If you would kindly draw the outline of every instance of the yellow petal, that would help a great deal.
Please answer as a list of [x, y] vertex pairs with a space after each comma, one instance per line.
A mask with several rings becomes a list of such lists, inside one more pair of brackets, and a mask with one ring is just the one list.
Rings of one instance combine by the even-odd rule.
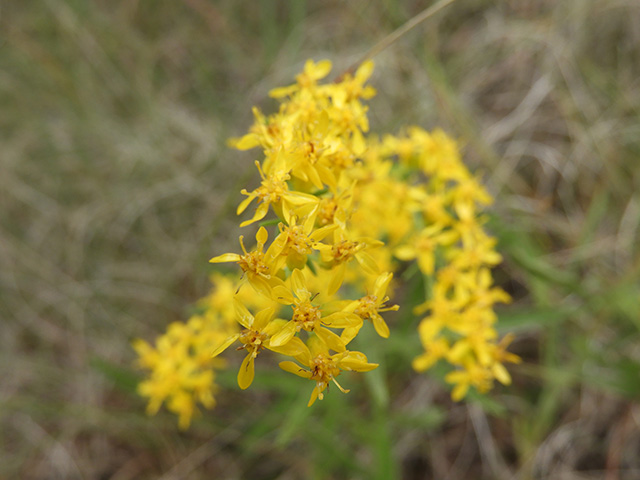
[[328, 286], [327, 287], [327, 294], [330, 296], [334, 295], [339, 289], [343, 282], [346, 268], [346, 264], [342, 263], [333, 269], [331, 278]]
[[460, 364], [465, 356], [470, 350], [470, 344], [464, 339], [460, 339], [455, 342], [449, 351], [446, 359], [450, 362]]
[[269, 337], [280, 331], [288, 322], [290, 320], [278, 319], [274, 319], [265, 326], [261, 331], [269, 336]]
[[274, 287], [271, 291], [271, 295], [273, 300], [286, 305], [290, 305], [294, 303], [295, 300], [293, 295], [290, 290], [285, 287], [280, 285]]
[[309, 299], [310, 295], [309, 291], [308, 291], [303, 273], [299, 269], [295, 269], [291, 276], [291, 283], [295, 294], [300, 300], [305, 301]]
[[247, 198], [242, 201], [237, 208], [237, 215], [240, 215], [247, 207], [256, 196], [255, 194], [250, 194]]
[[511, 385], [511, 377], [506, 368], [500, 363], [495, 363], [492, 367], [492, 372], [494, 376], [498, 381], [504, 385]]
[[379, 276], [376, 280], [374, 288], [374, 294], [380, 299], [384, 296], [391, 280], [393, 276], [389, 271], [388, 273], [384, 273]]
[[303, 168], [306, 175], [309, 180], [318, 190], [322, 190], [324, 186], [316, 169], [314, 166], [309, 165], [308, 168]]
[[321, 327], [314, 330], [317, 336], [326, 344], [328, 348], [337, 352], [344, 352], [346, 349], [345, 345], [341, 338], [336, 334], [327, 329]]
[[253, 223], [260, 220], [265, 217], [268, 211], [269, 205], [268, 203], [261, 203], [257, 208], [255, 213], [253, 217], [249, 220], [245, 221], [240, 224], [240, 227], [244, 227]]
[[346, 327], [343, 331], [341, 335], [341, 339], [342, 339], [344, 344], [347, 345], [354, 338], [355, 338], [359, 331], [362, 325], [362, 322], [359, 326], [353, 327]]
[[334, 89], [332, 92], [332, 97], [334, 106], [338, 109], [343, 109], [347, 99], [347, 94], [345, 90], [341, 89]]
[[279, 363], [279, 367], [285, 371], [289, 372], [304, 378], [310, 378], [312, 374], [295, 363], [291, 361], [284, 361]]
[[307, 341], [307, 345], [311, 354], [311, 358], [314, 358], [321, 354], [327, 356], [329, 355], [327, 346], [325, 342], [324, 342], [315, 335], [311, 335]]
[[215, 357], [221, 353], [239, 338], [240, 334], [236, 334], [229, 337], [220, 345], [215, 349], [211, 355], [211, 357]]
[[286, 200], [292, 204], [296, 206], [309, 205], [315, 205], [319, 203], [319, 198], [313, 195], [301, 192], [286, 192]]
[[458, 240], [459, 236], [458, 232], [454, 230], [449, 230], [444, 232], [436, 237], [437, 242], [442, 245], [450, 245], [454, 243]]
[[281, 87], [273, 89], [268, 92], [269, 96], [273, 98], [279, 98], [287, 96], [293, 93], [297, 90], [297, 85], [292, 85], [285, 87]]
[[211, 263], [236, 262], [240, 260], [240, 255], [232, 253], [228, 253], [214, 257], [208, 261]]
[[301, 269], [306, 265], [307, 259], [307, 255], [298, 252], [292, 249], [289, 252], [286, 258], [286, 262], [285, 262], [287, 266], [290, 270]]
[[319, 393], [320, 393], [318, 388], [316, 385], [313, 390], [309, 401], [307, 406], [310, 407], [313, 405], [318, 397]]
[[307, 61], [304, 68], [305, 73], [310, 74], [308, 75], [317, 80], [323, 78], [328, 75], [332, 68], [332, 64], [330, 60], [324, 59], [315, 64], [313, 61]]
[[[341, 309], [342, 312], [351, 313], [353, 313], [355, 310], [360, 304], [360, 300], [353, 300], [348, 303], [345, 307]], [[329, 316], [325, 318], [329, 318], [331, 316]]]
[[265, 259], [266, 263], [271, 263], [275, 259], [281, 255], [287, 243], [288, 235], [285, 231], [276, 237], [267, 250], [265, 254]]
[[287, 344], [294, 336], [296, 332], [296, 323], [293, 321], [289, 321], [280, 331], [271, 337], [269, 344], [270, 346], [275, 347], [281, 346]]
[[356, 254], [356, 258], [360, 265], [362, 266], [366, 273], [373, 275], [377, 275], [379, 273], [379, 269], [375, 260], [371, 255], [366, 252], [362, 251]]
[[359, 327], [362, 323], [362, 318], [357, 315], [353, 313], [342, 311], [344, 312], [336, 312], [327, 316], [322, 319], [322, 323], [327, 326], [334, 328]]
[[299, 338], [294, 336], [290, 341], [285, 344], [281, 346], [275, 347], [269, 342], [266, 346], [271, 350], [281, 354], [293, 357], [304, 355], [308, 353], [308, 349], [304, 343]]
[[317, 125], [315, 129], [315, 133], [319, 134], [323, 137], [325, 137], [327, 133], [330, 122], [329, 116], [326, 110], [323, 109], [318, 116], [318, 121]]
[[364, 83], [372, 74], [374, 67], [374, 62], [371, 60], [367, 60], [360, 65], [355, 73], [355, 77], [360, 83]]
[[425, 371], [433, 365], [438, 357], [425, 353], [413, 359], [412, 364], [413, 369], [419, 372]]
[[247, 150], [255, 147], [260, 145], [260, 139], [257, 135], [253, 133], [249, 133], [239, 138], [233, 138], [228, 141], [228, 145], [239, 150]]
[[418, 258], [418, 265], [421, 271], [422, 272], [428, 275], [432, 275], [434, 271], [434, 256], [432, 252], [421, 252]]
[[[324, 238], [338, 228], [338, 226], [334, 224], [319, 228], [309, 235], [309, 237], [312, 241], [317, 242], [321, 241]], [[306, 228], [306, 223], [305, 226]]]
[[253, 326], [256, 330], [262, 331], [266, 326], [269, 322], [269, 321], [273, 316], [275, 312], [273, 307], [267, 307], [256, 314], [254, 319]]
[[268, 281], [263, 277], [259, 275], [248, 275], [249, 282], [256, 291], [266, 297], [271, 299], [272, 294], [272, 290], [270, 285]]
[[[369, 363], [358, 356], [354, 355], [350, 355], [339, 361], [339, 364], [342, 369], [355, 371], [360, 372], [364, 372], [372, 370], [378, 367], [378, 364], [373, 363]], [[359, 352], [350, 352], [350, 354], [361, 353]], [[363, 356], [365, 355], [359, 354]]]
[[380, 315], [373, 315], [372, 319], [374, 327], [376, 331], [380, 336], [384, 338], [388, 338], [390, 334], [390, 331], [388, 326], [384, 320]]
[[236, 297], [234, 297], [233, 304], [236, 318], [241, 325], [246, 328], [251, 328], [254, 321], [254, 317], [253, 316], [242, 302]]
[[263, 246], [267, 242], [268, 238], [268, 233], [265, 227], [261, 226], [258, 231], [256, 235], [256, 239], [258, 243], [259, 246]]
[[395, 249], [393, 253], [396, 258], [403, 261], [408, 261], [414, 259], [416, 256], [416, 251], [413, 246], [405, 245], [401, 245]]
[[251, 384], [254, 378], [254, 357], [250, 352], [245, 358], [242, 363], [237, 377], [238, 384], [241, 389], [247, 389]]
[[359, 130], [355, 130], [352, 137], [353, 151], [357, 156], [361, 156], [365, 152], [366, 148], [366, 143], [364, 138], [362, 134]]
[[322, 181], [332, 190], [337, 190], [337, 180], [333, 170], [324, 165], [320, 164], [321, 163], [316, 163], [315, 167]]
[[463, 383], [458, 385], [454, 388], [452, 392], [451, 397], [453, 401], [460, 401], [466, 394], [469, 388], [469, 386], [467, 383]]

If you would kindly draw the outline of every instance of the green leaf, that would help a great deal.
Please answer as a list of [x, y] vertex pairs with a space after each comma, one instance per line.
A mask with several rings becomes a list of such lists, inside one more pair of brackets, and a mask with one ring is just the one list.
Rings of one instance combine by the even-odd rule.
[[557, 307], [534, 307], [523, 309], [500, 312], [497, 327], [499, 332], [514, 332], [524, 330], [541, 330], [553, 324], [561, 323], [571, 318], [576, 312], [578, 308], [572, 307], [555, 306]]
[[92, 357], [89, 363], [92, 368], [100, 373], [106, 378], [113, 383], [115, 387], [124, 392], [132, 394], [136, 393], [138, 383], [141, 381], [140, 376], [135, 373], [130, 369], [114, 363], [99, 357]]

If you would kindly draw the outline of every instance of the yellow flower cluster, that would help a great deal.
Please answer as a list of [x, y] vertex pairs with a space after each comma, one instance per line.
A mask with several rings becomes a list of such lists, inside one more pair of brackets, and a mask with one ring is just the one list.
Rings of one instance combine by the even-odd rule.
[[[394, 273], [414, 259], [420, 272], [432, 279], [430, 294], [416, 311], [425, 314], [417, 329], [425, 352], [414, 360], [413, 367], [421, 372], [442, 358], [456, 367], [445, 379], [455, 385], [451, 396], [458, 401], [472, 385], [482, 393], [490, 388], [494, 379], [509, 384], [510, 378], [502, 363], [519, 359], [504, 350], [510, 338], [497, 342], [493, 304], [510, 300], [506, 293], [493, 285], [490, 269], [502, 259], [494, 249], [496, 241], [485, 233], [480, 208], [492, 199], [462, 163], [456, 143], [441, 131], [429, 132], [414, 126], [401, 135], [378, 138], [370, 134], [365, 101], [376, 93], [366, 82], [374, 69], [371, 61], [364, 62], [353, 75], [347, 73], [333, 83], [320, 83], [331, 71], [330, 61], [307, 62], [293, 85], [273, 90], [269, 94], [280, 101], [279, 112], [266, 116], [255, 107], [255, 122], [246, 136], [230, 141], [238, 149], [262, 148], [263, 160], [255, 162], [262, 181], [258, 187], [240, 192], [246, 197], [236, 210], [240, 216], [254, 204], [252, 216], [240, 224], [244, 227], [265, 220], [255, 235], [256, 244], [250, 251], [240, 235], [241, 253], [226, 253], [210, 259], [212, 263], [236, 262], [242, 272], [242, 284], [231, 287], [219, 277], [213, 294], [208, 299], [205, 314], [192, 318], [186, 325], [170, 327], [154, 349], [140, 340], [136, 345], [141, 364], [152, 371], [152, 377], [141, 385], [139, 393], [150, 398], [149, 409], [154, 412], [166, 398], [170, 409], [180, 414], [181, 424], [188, 423], [196, 399], [206, 406], [212, 405], [213, 374], [209, 375], [219, 354], [236, 342], [247, 352], [238, 374], [238, 385], [245, 390], [253, 382], [256, 358], [265, 348], [292, 358], [279, 364], [282, 369], [315, 382], [308, 405], [321, 398], [331, 382], [347, 392], [335, 379], [344, 371], [364, 372], [378, 367], [361, 352], [348, 349], [367, 319], [382, 338], [391, 334], [381, 313], [399, 308], [388, 303]], [[277, 224], [270, 242], [267, 227]], [[270, 211], [276, 216], [275, 222], [266, 218]]]
[[[179, 426], [184, 429], [188, 427], [193, 416], [197, 411], [196, 403], [200, 403], [207, 408], [212, 408], [215, 404], [214, 394], [216, 390], [215, 377], [215, 370], [225, 367], [225, 361], [211, 356], [212, 345], [217, 345], [238, 330], [234, 309], [228, 300], [234, 296], [235, 288], [234, 280], [217, 273], [211, 276], [213, 289], [210, 295], [200, 300], [197, 306], [201, 313], [193, 315], [186, 323], [176, 321], [169, 326], [166, 333], [157, 338], [154, 346], [139, 338], [132, 343], [139, 357], [137, 365], [151, 372], [148, 378], [141, 382], [138, 387], [139, 394], [149, 398], [147, 410], [148, 414], [156, 414], [163, 402], [167, 403], [168, 409], [179, 416]], [[258, 308], [267, 306], [268, 302], [247, 292], [238, 292], [238, 297], [245, 303], [254, 305]]]

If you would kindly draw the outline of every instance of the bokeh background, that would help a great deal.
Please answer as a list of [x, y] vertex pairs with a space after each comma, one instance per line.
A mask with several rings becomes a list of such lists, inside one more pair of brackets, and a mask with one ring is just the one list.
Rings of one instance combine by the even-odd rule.
[[[505, 261], [494, 275], [515, 301], [500, 309], [500, 331], [517, 334], [512, 348], [525, 362], [511, 369], [515, 384], [454, 405], [440, 373], [414, 374], [408, 362], [420, 351], [409, 311], [396, 317], [388, 343], [370, 338], [374, 358], [385, 365], [370, 380], [348, 379], [351, 395], [333, 391], [312, 409], [305, 408], [309, 385], [266, 364], [248, 392], [238, 392], [233, 371], [220, 377], [219, 406], [196, 419], [189, 430], [181, 433], [171, 413], [148, 417], [134, 387], [142, 374], [133, 367], [132, 338], [154, 339], [172, 321], [186, 320], [194, 302], [208, 292], [209, 257], [237, 249], [239, 189], [256, 183], [255, 153], [228, 150], [225, 139], [243, 134], [252, 121], [250, 106], [273, 109], [268, 90], [290, 83], [307, 58], [332, 60], [337, 75], [386, 35], [428, 6], [424, 1], [186, 0], [46, 0], [1, 2], [0, 15], [0, 478], [5, 479], [459, 479], [640, 479], [640, 3], [635, 0], [458, 0], [378, 55], [372, 83], [379, 93], [369, 104], [373, 132], [395, 132], [407, 125], [442, 128], [460, 140], [469, 169], [481, 175], [495, 199], [488, 228], [498, 237]], [[230, 357], [232, 371], [241, 359]]]

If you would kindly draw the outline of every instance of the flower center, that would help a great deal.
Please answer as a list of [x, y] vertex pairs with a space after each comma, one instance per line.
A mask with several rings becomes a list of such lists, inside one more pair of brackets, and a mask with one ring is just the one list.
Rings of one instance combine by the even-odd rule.
[[354, 311], [355, 314], [360, 316], [362, 319], [366, 319], [371, 318], [372, 315], [377, 312], [377, 301], [378, 297], [375, 295], [369, 295], [360, 299], [360, 302], [358, 306]]
[[291, 247], [299, 253], [303, 255], [307, 255], [312, 253], [311, 245], [307, 235], [302, 231], [301, 227], [297, 226], [293, 226], [288, 228], [288, 242]]
[[261, 186], [255, 191], [262, 202], [271, 203], [278, 203], [287, 190], [286, 181], [288, 176], [281, 178], [274, 176], [265, 177], [261, 184]]
[[338, 264], [345, 262], [349, 260], [361, 249], [359, 243], [351, 241], [344, 240], [337, 244], [333, 245], [332, 249], [332, 253], [335, 263]]
[[246, 349], [255, 358], [261, 349], [262, 350], [264, 347], [264, 343], [267, 339], [267, 334], [257, 331], [253, 329], [244, 329], [239, 338], [240, 342], [244, 344], [236, 349], [239, 350]]
[[240, 261], [239, 259], [238, 264], [244, 272], [251, 272], [257, 274], [257, 275], [268, 276], [269, 271], [269, 267], [264, 261], [264, 253], [260, 251], [253, 251], [240, 256]]
[[315, 164], [317, 161], [317, 154], [319, 150], [317, 146], [315, 145], [314, 141], [308, 141], [303, 144], [303, 153], [305, 157], [311, 164]]
[[340, 374], [341, 370], [335, 361], [321, 352], [312, 360], [310, 365], [311, 375], [311, 379], [316, 381], [318, 392], [318, 397], [321, 401], [323, 398], [323, 392], [328, 386], [330, 381], [333, 381], [343, 393], [347, 393], [350, 390], [346, 390], [337, 382], [336, 377]]
[[321, 316], [320, 308], [312, 305], [309, 301], [302, 302], [294, 308], [293, 316], [292, 320], [296, 322], [298, 331], [301, 329], [308, 331], [313, 331], [316, 325], [320, 322]]
[[324, 199], [321, 201], [319, 210], [317, 215], [318, 223], [323, 226], [335, 223], [334, 222], [334, 215], [336, 211], [338, 206], [334, 198]]

